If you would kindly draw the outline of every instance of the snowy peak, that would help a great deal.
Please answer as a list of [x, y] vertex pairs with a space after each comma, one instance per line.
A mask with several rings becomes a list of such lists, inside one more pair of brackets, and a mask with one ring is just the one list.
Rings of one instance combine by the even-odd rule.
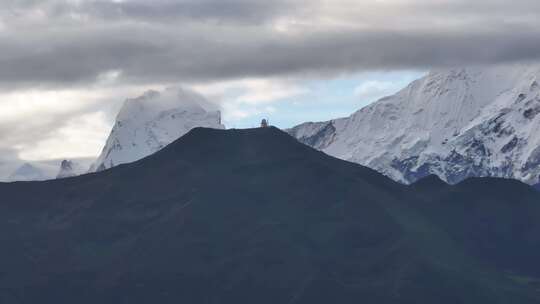
[[156, 152], [196, 127], [223, 129], [220, 112], [216, 109], [202, 96], [192, 91], [181, 89], [177, 91], [171, 89], [164, 92], [149, 91], [139, 97], [127, 100], [118, 115], [114, 126], [102, 152], [92, 167], [90, 171], [101, 171], [117, 165], [138, 160]]
[[432, 72], [411, 84], [396, 94], [382, 99], [358, 111], [349, 117], [321, 123], [308, 123], [293, 128], [289, 132], [303, 142], [334, 156], [371, 167], [399, 181], [410, 183], [431, 174], [436, 174], [447, 182], [456, 183], [471, 176], [490, 176], [516, 178], [532, 184], [537, 182], [540, 174], [540, 134], [534, 131], [540, 127], [540, 65], [515, 65], [451, 69]]
[[11, 174], [8, 179], [10, 181], [36, 181], [48, 179], [46, 173], [41, 169], [29, 163], [24, 163]]

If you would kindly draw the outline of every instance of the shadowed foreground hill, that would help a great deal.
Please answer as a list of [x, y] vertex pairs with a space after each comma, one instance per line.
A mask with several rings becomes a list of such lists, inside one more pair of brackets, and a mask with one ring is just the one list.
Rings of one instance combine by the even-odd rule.
[[225, 131], [198, 128], [159, 152], [140, 161], [99, 173], [61, 180], [27, 183], [0, 184], [0, 241], [0, 303], [311, 303], [538, 303], [540, 299], [536, 284], [540, 269], [532, 257], [540, 254], [538, 242], [540, 214], [538, 194], [522, 184], [500, 180], [472, 180], [452, 187], [433, 181], [410, 187], [400, 185], [367, 168], [332, 158], [299, 143], [293, 138], [275, 128]]

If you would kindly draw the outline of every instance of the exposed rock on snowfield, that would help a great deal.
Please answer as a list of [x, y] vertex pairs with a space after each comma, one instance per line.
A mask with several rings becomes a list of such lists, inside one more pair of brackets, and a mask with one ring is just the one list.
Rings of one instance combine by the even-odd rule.
[[225, 129], [221, 122], [221, 114], [202, 96], [192, 91], [182, 89], [178, 91], [170, 89], [164, 92], [150, 91], [137, 98], [127, 100], [117, 116], [115, 124], [108, 138], [101, 154], [91, 168], [91, 172], [104, 170], [120, 164], [132, 162], [138, 160], [156, 152], [196, 127], [203, 127], [219, 129]]
[[290, 129], [289, 133], [304, 143], [337, 157], [371, 167], [398, 181], [409, 183], [434, 173], [451, 184], [473, 176], [488, 176], [518, 179], [531, 184], [538, 183], [540, 174], [540, 65], [515, 65], [453, 69], [430, 72], [427, 76], [415, 81], [395, 95], [384, 98], [360, 110], [348, 117], [320, 123], [306, 123]]
[[70, 160], [63, 160], [60, 165], [60, 169], [56, 177], [57, 179], [62, 178], [66, 178], [76, 176], [81, 174], [85, 172], [85, 168], [78, 163], [75, 162]]
[[68, 160], [63, 160], [61, 163], [60, 170], [57, 176], [57, 178], [64, 178], [71, 177], [75, 175], [73, 171], [73, 162], [72, 162]]

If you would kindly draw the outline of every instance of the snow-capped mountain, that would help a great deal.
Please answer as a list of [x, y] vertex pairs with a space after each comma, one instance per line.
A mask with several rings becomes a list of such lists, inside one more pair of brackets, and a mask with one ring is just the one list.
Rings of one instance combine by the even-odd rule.
[[138, 160], [156, 152], [196, 127], [202, 127], [224, 129], [222, 124], [220, 111], [213, 109], [211, 104], [202, 96], [192, 91], [184, 89], [174, 90], [170, 89], [163, 92], [149, 91], [137, 98], [127, 100], [117, 116], [116, 121], [103, 149], [101, 154], [91, 168], [91, 172], [104, 170], [120, 164], [132, 162]]
[[30, 181], [47, 180], [48, 174], [43, 169], [29, 163], [25, 163], [17, 168], [8, 178], [9, 181]]
[[448, 182], [455, 183], [472, 176], [489, 176], [519, 179], [531, 184], [538, 183], [540, 174], [540, 64], [531, 65], [518, 64], [499, 66], [464, 68], [434, 71], [392, 96], [384, 98], [360, 110], [348, 117], [320, 123], [306, 123], [290, 129], [289, 133], [305, 143], [334, 156], [374, 168], [398, 181], [409, 183], [431, 174], [436, 174]]

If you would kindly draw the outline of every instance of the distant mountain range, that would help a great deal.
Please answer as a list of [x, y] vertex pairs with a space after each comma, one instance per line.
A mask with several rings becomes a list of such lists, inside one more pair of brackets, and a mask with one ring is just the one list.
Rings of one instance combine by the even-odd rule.
[[307, 123], [292, 128], [288, 131], [302, 142], [336, 157], [358, 163], [373, 168], [397, 181], [411, 183], [434, 173], [449, 183], [457, 183], [469, 177], [482, 176], [513, 178], [532, 184], [538, 183], [540, 175], [540, 97], [540, 65], [512, 65], [454, 69], [435, 71], [411, 84], [396, 94], [382, 99], [360, 110], [348, 117], [325, 122]]
[[58, 178], [62, 178], [81, 174], [87, 172], [90, 165], [94, 160], [90, 158], [76, 158], [71, 160], [59, 160], [25, 161], [14, 160], [8, 161], [3, 164], [0, 164], [0, 181], [8, 182], [21, 181], [33, 181], [48, 180]]
[[[469, 177], [489, 176], [517, 179], [533, 185], [539, 182], [540, 168], [540, 108], [540, 64], [464, 68], [434, 71], [392, 96], [387, 97], [361, 109], [349, 117], [324, 122], [304, 123], [287, 131], [303, 143], [336, 157], [372, 168], [399, 182], [409, 184], [433, 174], [450, 183], [457, 183]], [[100, 171], [120, 164], [132, 162], [155, 153], [195, 127], [226, 128], [221, 122], [221, 113], [202, 96], [192, 91], [184, 89], [174, 90], [170, 89], [163, 92], [149, 91], [137, 98], [128, 99], [122, 108], [100, 155], [90, 168], [90, 172]], [[75, 175], [85, 172], [75, 160], [70, 166], [80, 168], [67, 173], [65, 167], [58, 168], [57, 162], [53, 171], [37, 163], [21, 164], [19, 168], [13, 168], [7, 180], [38, 180]]]
[[337, 159], [306, 146], [278, 129], [223, 130], [196, 128], [158, 152], [141, 160], [96, 173], [44, 182], [0, 184], [0, 236], [3, 248], [0, 252], [0, 303], [46, 303], [269, 303], [381, 303], [476, 303], [539, 303], [540, 299], [540, 240], [540, 194], [527, 185], [513, 180], [474, 178], [451, 187], [432, 175], [411, 186], [399, 184], [371, 169]]

